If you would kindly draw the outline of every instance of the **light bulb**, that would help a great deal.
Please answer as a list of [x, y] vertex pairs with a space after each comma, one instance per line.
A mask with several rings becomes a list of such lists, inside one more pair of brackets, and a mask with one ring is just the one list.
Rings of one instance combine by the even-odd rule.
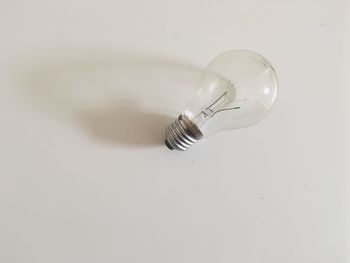
[[231, 50], [219, 55], [207, 66], [200, 79], [197, 93], [176, 120], [171, 123], [166, 129], [166, 138], [165, 143], [169, 149], [186, 150], [196, 142], [202, 139], [221, 131], [226, 130], [246, 127], [255, 124], [264, 118], [270, 111], [276, 99], [278, 85], [276, 73], [270, 62], [260, 55], [254, 52], [246, 50]]

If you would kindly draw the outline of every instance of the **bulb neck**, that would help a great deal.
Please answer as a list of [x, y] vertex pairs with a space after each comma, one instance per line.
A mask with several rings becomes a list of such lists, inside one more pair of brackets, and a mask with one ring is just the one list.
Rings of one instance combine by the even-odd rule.
[[191, 147], [194, 143], [203, 138], [203, 134], [199, 129], [196, 124], [195, 124], [185, 115], [181, 114], [178, 118], [171, 123], [166, 129], [166, 138], [165, 143], [167, 147], [171, 150], [175, 150], [184, 151]]

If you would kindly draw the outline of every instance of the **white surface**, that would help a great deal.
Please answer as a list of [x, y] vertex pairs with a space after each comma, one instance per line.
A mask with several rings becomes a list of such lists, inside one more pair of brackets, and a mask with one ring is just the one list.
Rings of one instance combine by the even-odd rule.
[[[214, 1], [198, 0], [176, 1], [82, 1], [11, 0], [0, 2], [0, 121], [0, 262], [46, 263], [51, 262], [187, 262], [297, 263], [349, 262], [349, 204], [348, 200], [349, 152], [348, 73], [349, 65], [349, 4], [345, 1], [250, 1]], [[218, 53], [233, 48], [244, 48], [259, 52], [272, 62], [279, 74], [280, 90], [276, 107], [266, 120], [251, 128], [223, 133], [195, 146], [187, 152], [168, 151], [162, 144], [164, 128], [179, 112], [192, 94], [201, 69]]]

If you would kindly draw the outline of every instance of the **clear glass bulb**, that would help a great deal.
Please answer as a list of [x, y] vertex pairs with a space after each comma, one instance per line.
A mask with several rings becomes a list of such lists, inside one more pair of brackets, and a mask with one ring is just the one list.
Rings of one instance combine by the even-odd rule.
[[270, 111], [276, 99], [278, 85], [276, 72], [270, 62], [260, 55], [254, 52], [246, 50], [232, 50], [219, 55], [208, 65], [203, 73], [199, 82], [199, 88], [197, 92], [178, 119], [168, 126], [166, 130], [166, 138], [165, 143], [170, 149], [185, 150], [198, 140], [212, 135], [220, 131], [245, 127], [255, 124], [264, 118]]

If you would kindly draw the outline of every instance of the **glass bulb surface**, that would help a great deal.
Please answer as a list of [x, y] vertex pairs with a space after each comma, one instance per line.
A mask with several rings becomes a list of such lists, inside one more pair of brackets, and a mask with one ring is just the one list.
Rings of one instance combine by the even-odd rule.
[[192, 122], [196, 124], [203, 134], [204, 138], [222, 130], [241, 128], [252, 125], [263, 119], [270, 111], [276, 98], [278, 85], [276, 72], [270, 62], [260, 55], [254, 52], [245, 50], [232, 50], [224, 53], [216, 57], [206, 68], [199, 82], [199, 89], [197, 93], [187, 106], [183, 114], [187, 116]]
[[[270, 62], [260, 55], [254, 52], [246, 50], [232, 50], [221, 54], [209, 63], [202, 75], [199, 84], [199, 88], [197, 92], [178, 119], [174, 122], [173, 126], [170, 125], [167, 130], [167, 147], [178, 149], [176, 144], [181, 144], [182, 148], [186, 149], [196, 141], [204, 137], [207, 137], [220, 131], [225, 130], [247, 127], [256, 123], [263, 119], [271, 110], [276, 98], [278, 85], [276, 72]], [[169, 147], [169, 144], [174, 147]]]

